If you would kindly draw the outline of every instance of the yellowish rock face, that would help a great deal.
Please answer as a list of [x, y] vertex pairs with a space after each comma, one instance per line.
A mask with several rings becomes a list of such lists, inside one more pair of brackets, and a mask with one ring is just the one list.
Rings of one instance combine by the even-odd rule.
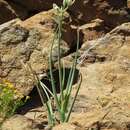
[[[30, 72], [29, 66], [30, 64], [32, 68], [39, 76], [44, 75], [48, 69], [49, 69], [48, 64], [50, 49], [54, 36], [54, 31], [56, 24], [54, 20], [54, 10], [49, 10], [51, 11], [42, 12], [24, 21], [17, 21], [11, 24], [9, 24], [1, 25], [0, 34], [0, 78], [8, 80], [16, 86], [19, 91], [26, 95], [31, 91], [35, 84], [34, 78], [32, 72]], [[76, 42], [74, 42], [75, 38], [76, 37], [71, 37], [74, 35], [75, 31], [70, 27], [69, 23], [65, 23], [65, 29], [63, 33], [62, 46], [62, 56], [64, 56], [70, 49], [73, 45], [71, 44], [76, 44]], [[54, 60], [55, 62], [57, 59], [57, 45], [55, 45], [53, 50]], [[66, 14], [65, 18], [67, 19], [69, 16]]]

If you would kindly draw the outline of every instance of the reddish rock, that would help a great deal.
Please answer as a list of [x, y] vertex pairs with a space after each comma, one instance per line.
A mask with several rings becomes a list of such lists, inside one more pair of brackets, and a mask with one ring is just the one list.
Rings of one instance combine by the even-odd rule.
[[[86, 0], [76, 0], [75, 2], [69, 10], [71, 16], [73, 20], [73, 21], [77, 22], [81, 24], [87, 23], [97, 18], [104, 20], [107, 25], [107, 26], [114, 27], [124, 22], [126, 22], [130, 20], [130, 17], [127, 8], [127, 1], [125, 0]], [[28, 13], [28, 17], [37, 13], [41, 11], [46, 11], [44, 10], [52, 9], [54, 3], [61, 5], [62, 1], [63, 0], [50, 0], [48, 1], [44, 0], [12, 0], [11, 3], [13, 3], [15, 6], [11, 6], [16, 12], [17, 16], [21, 17], [21, 13], [25, 12], [24, 14]], [[19, 11], [21, 7], [22, 8], [24, 9], [19, 12], [17, 10], [20, 6]], [[6, 0], [6, 1], [10, 3], [10, 0]], [[17, 8], [16, 5], [18, 6]], [[22, 17], [23, 19], [23, 16]]]
[[76, 0], [74, 5], [70, 8], [71, 15], [75, 18], [76, 21], [79, 20], [83, 23], [88, 22], [89, 22], [94, 19], [99, 18], [105, 21], [110, 27], [114, 27], [116, 25], [120, 24], [124, 22], [129, 21], [129, 15], [126, 9], [127, 7], [127, 1], [125, 0], [94, 0]]
[[[33, 11], [31, 12], [36, 11], [47, 10], [52, 8], [53, 7], [53, 3], [57, 3], [57, 4], [62, 2], [62, 0], [48, 0], [50, 1], [42, 0], [12, 0], [13, 2], [18, 4], [24, 7], [29, 11]], [[8, 1], [10, 0], [6, 0]]]

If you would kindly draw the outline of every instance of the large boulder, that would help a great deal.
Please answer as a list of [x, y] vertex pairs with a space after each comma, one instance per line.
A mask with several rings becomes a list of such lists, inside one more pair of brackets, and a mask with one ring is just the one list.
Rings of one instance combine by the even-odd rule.
[[[35, 84], [36, 83], [33, 77], [32, 72], [30, 72], [28, 67], [29, 63], [31, 65], [33, 70], [42, 78], [42, 76], [48, 69], [48, 56], [50, 51], [50, 47], [52, 43], [54, 34], [55, 23], [52, 16], [54, 15], [54, 14], [53, 10], [51, 10], [46, 12], [42, 12], [25, 21], [16, 21], [18, 22], [12, 24], [8, 24], [6, 23], [0, 26], [0, 77], [1, 79], [5, 79], [12, 83], [17, 89], [25, 95], [26, 95], [31, 91]], [[75, 43], [72, 31], [68, 24], [64, 31], [64, 32], [62, 43], [62, 53], [61, 51], [62, 56], [65, 56], [70, 50], [73, 45], [71, 44]], [[56, 61], [58, 56], [57, 49], [57, 45], [55, 45], [54, 48], [53, 52], [54, 56], [53, 57], [53, 61]]]
[[79, 27], [81, 34], [82, 32], [83, 38], [83, 43], [87, 41], [93, 40], [98, 38], [101, 37], [107, 33], [105, 32], [108, 32], [109, 31], [107, 27], [108, 26], [106, 26], [104, 21], [100, 19], [94, 19], [96, 20], [92, 20], [90, 23], [84, 24], [83, 25]]
[[[79, 125], [88, 128], [92, 125], [96, 124], [98, 129], [99, 126], [101, 129], [105, 127], [110, 128], [115, 128], [119, 130], [128, 130], [130, 123], [130, 23], [126, 23], [117, 27], [110, 32], [101, 38], [92, 41], [86, 42], [82, 45], [81, 50], [81, 58], [79, 59], [80, 63], [79, 67], [78, 67], [83, 77], [81, 86], [77, 100], [74, 109], [74, 113], [71, 119], [72, 122], [78, 122]], [[75, 93], [75, 87], [73, 91]]]
[[77, 20], [81, 21], [83, 23], [88, 22], [95, 19], [95, 18], [99, 18], [105, 21], [107, 25], [111, 27], [115, 27], [117, 25], [130, 20], [130, 16], [128, 12], [127, 11], [127, 1], [125, 0], [93, 0], [76, 0], [75, 2], [70, 9], [71, 15]]
[[63, 123], [65, 124], [61, 124], [54, 127], [53, 128], [52, 130], [86, 130], [75, 125], [71, 124]]
[[[13, 2], [18, 4], [24, 7], [29, 11], [33, 12], [34, 10], [34, 12], [37, 11], [35, 12], [39, 11], [51, 9], [53, 7], [53, 3], [57, 3], [58, 4], [62, 2], [62, 0], [51, 0], [47, 1], [43, 0], [21, 0], [23, 1], [19, 0], [12, 0]], [[6, 0], [8, 1], [10, 0]]]
[[[121, 23], [129, 21], [130, 19], [129, 11], [127, 7], [127, 0], [87, 0], [76, 0], [74, 4], [69, 9], [69, 11], [73, 20], [74, 21], [79, 23], [82, 24], [90, 22], [92, 20], [99, 18], [105, 21], [108, 27], [114, 27], [117, 25], [121, 24]], [[41, 11], [52, 9], [53, 5], [53, 3], [60, 5], [62, 4], [62, 0], [51, 0], [47, 1], [43, 0], [15, 0], [9, 1], [11, 0], [5, 0], [7, 1], [9, 6], [14, 9], [18, 17], [25, 19], [25, 18], [35, 14]], [[2, 12], [4, 12], [3, 10]]]
[[16, 115], [14, 116], [13, 116], [4, 122], [1, 128], [3, 129], [1, 130], [39, 130], [38, 127], [37, 129], [33, 122], [33, 120], [27, 118], [21, 115]]

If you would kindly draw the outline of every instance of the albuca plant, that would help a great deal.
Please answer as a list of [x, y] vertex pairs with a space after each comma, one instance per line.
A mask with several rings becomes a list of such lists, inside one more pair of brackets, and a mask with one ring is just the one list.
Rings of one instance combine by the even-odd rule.
[[[48, 119], [49, 125], [54, 126], [58, 120], [56, 115], [55, 113], [57, 110], [59, 117], [59, 123], [68, 122], [73, 107], [79, 90], [82, 79], [80, 75], [80, 80], [78, 86], [77, 85], [77, 90], [73, 98], [70, 103], [71, 94], [74, 77], [77, 63], [78, 50], [79, 46], [79, 31], [77, 31], [77, 47], [74, 60], [71, 68], [69, 74], [67, 81], [67, 83], [65, 86], [65, 70], [64, 65], [61, 61], [61, 44], [62, 34], [64, 19], [64, 15], [67, 10], [74, 2], [74, 0], [63, 0], [63, 3], [61, 7], [59, 7], [56, 5], [53, 6], [56, 12], [55, 14], [55, 18], [54, 19], [57, 24], [54, 34], [54, 40], [53, 40], [50, 52], [49, 60], [49, 64], [50, 76], [51, 81], [52, 93], [45, 84], [40, 81], [38, 77], [34, 72], [30, 65], [31, 72], [33, 72], [34, 77], [37, 82], [37, 89], [39, 93], [43, 106], [45, 103], [47, 108], [48, 114]], [[59, 79], [60, 93], [58, 94], [57, 95], [56, 88], [53, 73], [53, 62], [52, 58], [53, 54], [53, 48], [54, 44], [57, 44], [58, 48], [58, 63]], [[56, 110], [53, 109], [53, 104], [57, 105], [56, 106]], [[47, 101], [44, 101], [45, 97], [46, 95]], [[44, 92], [45, 94], [42, 93]], [[53, 101], [52, 99], [53, 97]]]
[[1, 125], [3, 121], [8, 118], [12, 116], [15, 112], [17, 108], [23, 105], [24, 105], [24, 104], [26, 101], [28, 97], [23, 101], [22, 100], [22, 99], [24, 96], [16, 90], [14, 86], [8, 81], [5, 81], [5, 80], [1, 82], [0, 85], [0, 123]]

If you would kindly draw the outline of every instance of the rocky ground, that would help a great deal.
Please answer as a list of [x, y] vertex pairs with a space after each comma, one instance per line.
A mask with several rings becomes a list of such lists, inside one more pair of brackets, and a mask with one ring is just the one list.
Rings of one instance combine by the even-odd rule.
[[[130, 130], [130, 2], [125, 0], [76, 0], [75, 4], [70, 8], [66, 14], [62, 42], [62, 59], [65, 63], [65, 67], [68, 69], [73, 60], [73, 53], [75, 52], [76, 42], [76, 36], [77, 26], [80, 30], [80, 44], [78, 64], [77, 70], [81, 73], [83, 78], [80, 90], [69, 123], [58, 125], [53, 128], [53, 130]], [[0, 78], [8, 80], [16, 86], [19, 91], [25, 95], [30, 95], [31, 99], [25, 106], [18, 111], [18, 114], [5, 121], [2, 127], [2, 130], [47, 130], [47, 116], [46, 109], [41, 106], [40, 100], [36, 91], [34, 78], [32, 78], [32, 74], [28, 70], [28, 64], [31, 64], [32, 67], [43, 81], [48, 70], [48, 59], [49, 49], [54, 35], [53, 30], [54, 32], [55, 23], [53, 19], [54, 11], [52, 8], [53, 3], [60, 5], [62, 1], [58, 0], [51, 0], [47, 1], [41, 0], [11, 0], [13, 1], [5, 0], [0, 0], [0, 25]], [[57, 46], [55, 46], [53, 54], [53, 60], [56, 61], [57, 57]], [[73, 86], [73, 94], [75, 92], [77, 82]], [[53, 67], [57, 68], [57, 62]]]

